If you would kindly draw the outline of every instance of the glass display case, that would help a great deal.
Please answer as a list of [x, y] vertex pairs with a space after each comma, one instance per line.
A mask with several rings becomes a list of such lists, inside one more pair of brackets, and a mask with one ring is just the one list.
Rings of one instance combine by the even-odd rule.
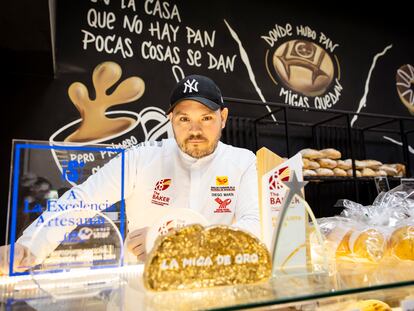
[[[339, 259], [322, 251], [310, 236], [310, 258], [312, 266], [316, 266], [323, 261], [328, 263], [327, 269], [311, 269], [306, 272], [291, 274], [286, 270], [263, 282], [246, 285], [237, 285], [155, 292], [147, 289], [143, 283], [144, 264], [128, 264], [123, 259], [123, 244], [125, 228], [123, 210], [123, 191], [119, 195], [120, 204], [86, 215], [89, 222], [81, 224], [71, 230], [77, 234], [65, 235], [61, 225], [52, 235], [43, 235], [44, 231], [35, 229], [35, 233], [32, 237], [32, 245], [46, 241], [65, 244], [62, 249], [57, 249], [41, 264], [20, 272], [11, 263], [9, 271], [11, 276], [0, 276], [0, 310], [201, 310], [277, 309], [286, 310], [390, 310], [412, 310], [414, 295], [414, 260], [404, 260], [385, 255], [383, 260], [371, 262]], [[62, 188], [73, 186], [84, 173], [91, 175], [93, 170], [106, 162], [86, 161], [86, 157], [104, 160], [116, 157], [118, 152], [123, 156], [123, 150], [100, 149], [80, 150], [75, 147], [65, 148], [39, 144], [21, 144], [18, 149], [21, 154], [15, 155], [10, 231], [8, 243], [12, 244], [20, 237], [18, 233], [37, 221], [30, 216], [40, 217], [56, 198], [50, 188], [47, 195], [38, 189], [43, 196], [39, 198], [33, 193], [23, 195], [24, 186], [37, 185], [31, 173], [48, 178], [50, 187], [55, 184]], [[68, 222], [70, 211], [56, 211], [46, 220], [41, 222], [40, 228]], [[391, 308], [369, 309], [365, 307], [368, 303], [386, 304]], [[95, 256], [95, 252], [106, 245], [113, 251]], [[85, 261], [83, 257], [77, 258], [75, 254], [86, 252], [92, 260]], [[103, 220], [93, 227], [92, 220], [99, 216]], [[46, 201], [32, 204], [32, 196]], [[6, 252], [0, 252], [0, 256], [7, 257]], [[105, 152], [113, 152], [109, 158]], [[25, 190], [34, 190], [32, 186]], [[72, 262], [67, 258], [76, 258]], [[73, 193], [66, 191], [70, 197]], [[365, 300], [366, 305], [360, 303]]]
[[[246, 285], [227, 286], [187, 291], [153, 292], [144, 289], [142, 279], [143, 264], [98, 272], [92, 270], [83, 272], [83, 282], [72, 283], [71, 279], [79, 279], [76, 272], [49, 276], [48, 293], [41, 289], [27, 276], [17, 276], [13, 280], [3, 277], [0, 281], [0, 294], [2, 307], [7, 310], [77, 310], [84, 308], [91, 310], [230, 310], [264, 308], [262, 309], [305, 310], [365, 310], [357, 306], [357, 301], [375, 299], [386, 303], [395, 310], [405, 306], [402, 310], [412, 310], [408, 307], [414, 298], [414, 270], [409, 265], [397, 268], [393, 266], [379, 268], [370, 266], [359, 267], [352, 264], [335, 273], [323, 275], [301, 275], [280, 277], [261, 283]], [[64, 289], [71, 291], [77, 286], [83, 289], [75, 295], [66, 295]]]

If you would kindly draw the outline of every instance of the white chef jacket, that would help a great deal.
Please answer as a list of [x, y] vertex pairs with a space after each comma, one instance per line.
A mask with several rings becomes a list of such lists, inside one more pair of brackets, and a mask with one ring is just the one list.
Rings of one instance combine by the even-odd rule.
[[[259, 237], [260, 231], [260, 224], [258, 206], [258, 185], [255, 154], [248, 150], [235, 147], [219, 142], [215, 152], [198, 160], [182, 152], [174, 139], [166, 139], [157, 142], [147, 142], [126, 150], [124, 166], [124, 193], [126, 214], [130, 231], [139, 228], [145, 218], [151, 215], [151, 210], [161, 206], [170, 208], [181, 207], [188, 208], [200, 213], [212, 224], [220, 224], [231, 225], [247, 230]], [[120, 201], [121, 195], [122, 165], [121, 156], [117, 156], [84, 182], [68, 191], [57, 201], [57, 205], [74, 206], [83, 200], [83, 207], [89, 203], [104, 202], [108, 205]], [[17, 242], [28, 247], [37, 258], [44, 258], [58, 246], [59, 238], [76, 228], [76, 226], [49, 226], [40, 230], [48, 230], [47, 234], [34, 234], [38, 228], [35, 220], [23, 233]], [[45, 220], [54, 216], [52, 211], [46, 211], [42, 214]]]

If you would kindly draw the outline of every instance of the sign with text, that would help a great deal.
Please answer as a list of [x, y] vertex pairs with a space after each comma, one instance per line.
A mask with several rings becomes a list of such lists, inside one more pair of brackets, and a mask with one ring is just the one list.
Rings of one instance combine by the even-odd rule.
[[[263, 231], [263, 238], [266, 245], [272, 250], [275, 231], [279, 222], [279, 216], [285, 200], [287, 189], [283, 182], [289, 182], [294, 171], [299, 181], [303, 181], [302, 170], [302, 159], [300, 154], [298, 154], [285, 161], [280, 161], [272, 167], [268, 167], [265, 172], [262, 168], [259, 175], [261, 192], [261, 219]], [[308, 263], [308, 234], [307, 229], [308, 217], [305, 205], [296, 197], [293, 197], [286, 212], [285, 217], [281, 225], [280, 236], [277, 251], [275, 253], [277, 258], [273, 258], [274, 264], [283, 269], [294, 268], [297, 270], [302, 268], [306, 270]], [[262, 154], [267, 150], [262, 150], [258, 156], [258, 167], [263, 167], [262, 161], [272, 156]]]
[[[8, 222], [8, 241], [10, 245], [9, 276], [30, 273], [34, 274], [60, 270], [69, 270], [75, 268], [117, 266], [122, 265], [123, 255], [123, 239], [125, 228], [124, 195], [124, 150], [110, 146], [78, 146], [66, 143], [52, 144], [47, 142], [13, 141], [14, 163], [12, 174], [11, 203]], [[111, 159], [111, 168], [117, 167], [110, 179], [113, 184], [113, 194], [98, 191], [105, 175], [96, 178], [95, 174]]]

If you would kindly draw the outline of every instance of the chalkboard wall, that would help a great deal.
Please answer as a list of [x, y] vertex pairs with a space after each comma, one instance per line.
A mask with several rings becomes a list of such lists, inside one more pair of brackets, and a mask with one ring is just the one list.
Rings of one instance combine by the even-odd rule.
[[[158, 139], [172, 134], [164, 112], [168, 106], [170, 92], [177, 80], [188, 74], [205, 74], [217, 82], [224, 96], [326, 110], [335, 109], [410, 117], [413, 110], [413, 87], [408, 81], [414, 74], [408, 70], [414, 65], [414, 45], [405, 14], [399, 15], [397, 9], [391, 10], [389, 17], [386, 8], [382, 8], [381, 15], [376, 17], [371, 9], [363, 11], [355, 5], [344, 8], [313, 3], [303, 6], [271, 1], [215, 1], [103, 0], [58, 0], [50, 2], [55, 72], [53, 77], [13, 77], [13, 83], [20, 84], [19, 94], [9, 98], [15, 106], [10, 121], [15, 124], [9, 137], [48, 140], [64, 140], [85, 142], [102, 142], [128, 146], [147, 139]], [[114, 127], [112, 134], [93, 133], [88, 136], [72, 136], [80, 126], [82, 109], [92, 110], [102, 103], [103, 96], [110, 97], [122, 81], [136, 76], [134, 87], [121, 91], [122, 101], [111, 100], [103, 119], [117, 118], [125, 123], [119, 128]], [[269, 111], [266, 105], [260, 103], [252, 107], [229, 104], [231, 114], [254, 118]], [[398, 148], [398, 137], [393, 137], [394, 142], [379, 135], [375, 142], [393, 149]], [[314, 121], [315, 115], [303, 110], [292, 113], [297, 120]], [[110, 72], [116, 76], [110, 84], [97, 77], [104, 72]], [[364, 126], [364, 120], [357, 118], [351, 121], [354, 127]], [[96, 92], [93, 80], [93, 71], [103, 93]], [[7, 185], [7, 171], [3, 176], [3, 184]], [[274, 146], [283, 148], [283, 142], [277, 142]], [[397, 90], [397, 78], [402, 85]], [[73, 94], [69, 96], [71, 85]]]

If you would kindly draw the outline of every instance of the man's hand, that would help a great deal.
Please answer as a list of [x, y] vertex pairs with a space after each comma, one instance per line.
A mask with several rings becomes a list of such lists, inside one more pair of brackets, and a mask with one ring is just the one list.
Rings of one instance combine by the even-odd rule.
[[146, 237], [149, 227], [144, 227], [133, 231], [129, 233], [126, 239], [126, 245], [129, 251], [133, 253], [136, 257], [137, 255], [138, 260], [145, 261], [146, 255], [146, 250], [145, 241]]
[[[16, 243], [14, 245], [13, 272], [22, 272], [27, 270], [35, 264], [36, 258], [29, 250], [28, 248], [20, 244]], [[0, 275], [9, 275], [10, 253], [10, 245], [0, 246]]]

